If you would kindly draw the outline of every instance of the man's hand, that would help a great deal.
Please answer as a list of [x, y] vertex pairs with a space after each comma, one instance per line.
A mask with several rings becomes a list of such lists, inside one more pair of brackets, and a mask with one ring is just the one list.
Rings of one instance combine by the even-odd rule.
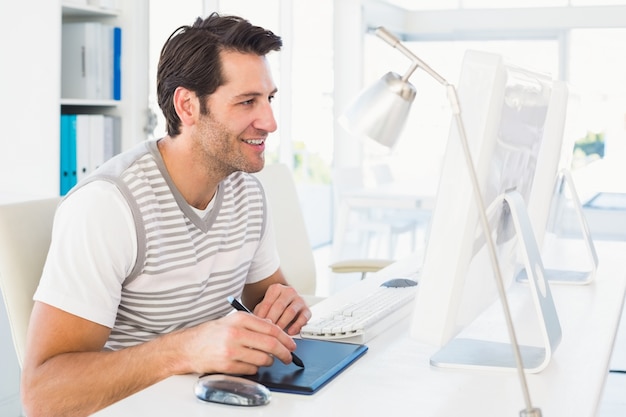
[[278, 326], [269, 321], [244, 312], [236, 312], [223, 318], [207, 322], [195, 328], [191, 328], [182, 332], [190, 333], [183, 337], [185, 341], [185, 355], [192, 364], [190, 371], [204, 373], [253, 374], [257, 372], [259, 367], [270, 366], [275, 358], [285, 363], [291, 363], [291, 353], [296, 347], [295, 342]]
[[308, 321], [311, 317], [311, 312], [303, 299], [299, 295], [295, 289], [286, 285], [276, 283], [269, 286], [262, 301], [256, 305], [253, 312], [256, 316], [267, 319], [274, 323], [290, 335], [294, 335], [299, 334], [300, 330]]

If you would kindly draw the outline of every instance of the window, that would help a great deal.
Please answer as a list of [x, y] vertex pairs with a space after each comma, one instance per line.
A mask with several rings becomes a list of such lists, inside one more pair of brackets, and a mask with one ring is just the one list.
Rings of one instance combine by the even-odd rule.
[[578, 127], [578, 139], [602, 142], [601, 153], [597, 154], [593, 152], [588, 153], [578, 152], [574, 155], [574, 166], [580, 166], [599, 157], [607, 157], [624, 160], [626, 156], [625, 117], [626, 107], [626, 81], [623, 76], [626, 72], [626, 59], [621, 47], [626, 41], [626, 29], [577, 29], [571, 31], [569, 80], [574, 90], [581, 96], [579, 114], [583, 125]]
[[[366, 164], [376, 165], [382, 159], [391, 162], [397, 176], [403, 178], [413, 178], [424, 184], [424, 180], [437, 181], [439, 174], [440, 163], [444, 153], [452, 118], [445, 89], [429, 76], [418, 70], [411, 77], [412, 84], [416, 87], [417, 93], [406, 127], [395, 148], [391, 151], [369, 141], [365, 143]], [[559, 74], [558, 49], [558, 42], [554, 40], [459, 41], [449, 41], [433, 42], [403, 42], [407, 47], [451, 83], [456, 85], [465, 51], [469, 49], [498, 53], [515, 64], [552, 74]], [[411, 63], [407, 58], [373, 35], [368, 35], [365, 44], [365, 83], [368, 85], [388, 71], [393, 71], [403, 75]]]
[[[445, 11], [435, 14], [437, 21], [428, 21], [429, 32], [423, 32], [419, 26], [414, 33], [405, 25], [406, 45], [414, 52], [451, 82], [455, 84], [463, 50], [470, 48], [500, 53], [515, 63], [550, 73], [556, 78], [568, 81], [572, 95], [578, 96], [579, 108], [567, 121], [565, 143], [577, 142], [571, 165], [582, 196], [588, 191], [609, 187], [606, 173], [601, 179], [594, 173], [607, 171], [599, 168], [582, 169], [602, 157], [608, 163], [612, 160], [623, 160], [626, 156], [626, 82], [623, 75], [626, 71], [626, 60], [621, 47], [626, 42], [626, 29], [615, 20], [607, 18], [606, 12], [614, 16], [626, 13], [626, 8], [614, 7], [589, 7], [604, 5], [626, 5], [626, 0], [587, 1], [581, 0], [569, 0], [562, 2], [564, 18], [550, 26], [538, 5], [527, 15], [539, 17], [540, 25], [531, 20], [516, 25], [515, 30], [506, 31], [506, 25], [499, 21], [495, 3], [485, 0], [465, 0], [456, 2], [459, 9], [477, 8], [469, 15], [458, 14], [459, 10], [451, 10], [452, 20], [462, 26], [450, 29]], [[443, 153], [450, 123], [450, 114], [444, 90], [425, 74], [419, 76], [418, 71], [410, 78], [419, 91], [413, 110], [402, 138], [393, 153], [368, 143], [365, 145], [366, 165], [380, 158], [393, 159], [394, 165], [403, 170], [402, 177], [437, 177], [439, 162]], [[365, 35], [363, 68], [365, 84], [389, 70], [404, 73], [408, 67], [407, 59], [373, 35]], [[518, 1], [497, 1], [499, 8], [508, 6], [523, 7]], [[463, 16], [471, 16], [478, 24], [464, 24]], [[419, 11], [412, 10], [413, 16], [405, 21], [418, 21]], [[577, 6], [586, 6], [583, 21]], [[541, 6], [560, 3], [556, 0], [541, 2]], [[484, 15], [477, 9], [491, 7]], [[502, 16], [510, 20], [510, 14], [503, 11]], [[523, 0], [524, 7], [534, 4]], [[368, 22], [368, 26], [376, 26], [375, 22]], [[616, 182], [619, 175], [612, 175]], [[571, 21], [571, 26], [562, 23]], [[425, 12], [433, 8], [425, 7]]]

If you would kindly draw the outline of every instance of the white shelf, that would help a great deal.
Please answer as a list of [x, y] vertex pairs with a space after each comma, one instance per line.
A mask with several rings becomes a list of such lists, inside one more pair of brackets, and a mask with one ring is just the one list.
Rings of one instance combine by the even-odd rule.
[[63, 106], [76, 106], [99, 107], [115, 107], [120, 105], [121, 101], [119, 100], [102, 100], [86, 99], [82, 99], [62, 98], [59, 103]]
[[69, 3], [62, 3], [62, 15], [65, 17], [110, 17], [114, 17], [120, 15], [120, 11], [115, 9], [108, 9], [97, 6], [75, 4]]

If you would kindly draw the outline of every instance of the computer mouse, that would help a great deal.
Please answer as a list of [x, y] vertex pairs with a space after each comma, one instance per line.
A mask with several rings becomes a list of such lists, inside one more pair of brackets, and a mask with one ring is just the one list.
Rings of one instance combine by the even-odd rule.
[[200, 377], [195, 384], [194, 393], [200, 400], [230, 405], [245, 406], [256, 406], [268, 404], [271, 398], [271, 393], [268, 388], [261, 384], [244, 378], [220, 374], [213, 374]]
[[416, 286], [417, 282], [413, 280], [406, 278], [395, 278], [387, 281], [381, 284], [381, 287], [390, 287], [394, 288], [405, 287], [409, 287]]

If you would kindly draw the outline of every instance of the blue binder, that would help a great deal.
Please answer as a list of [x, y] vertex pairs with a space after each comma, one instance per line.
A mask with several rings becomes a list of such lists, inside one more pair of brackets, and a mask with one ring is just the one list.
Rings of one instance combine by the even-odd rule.
[[60, 155], [60, 195], [64, 195], [75, 185], [77, 180], [76, 169], [76, 114], [61, 114]]
[[122, 31], [120, 27], [114, 27], [113, 30], [113, 100], [121, 100], [121, 61], [122, 39]]

